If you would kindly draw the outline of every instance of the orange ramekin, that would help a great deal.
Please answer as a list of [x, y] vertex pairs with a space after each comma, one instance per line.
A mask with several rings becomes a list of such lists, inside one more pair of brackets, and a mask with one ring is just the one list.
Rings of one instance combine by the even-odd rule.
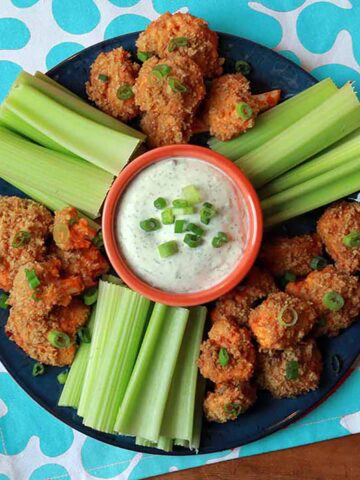
[[[255, 261], [261, 244], [263, 224], [260, 203], [256, 193], [250, 182], [237, 166], [223, 156], [206, 148], [190, 145], [172, 145], [157, 148], [143, 154], [130, 163], [119, 175], [113, 184], [107, 196], [104, 207], [102, 224], [104, 243], [107, 254], [113, 267], [122, 280], [131, 288], [140, 294], [154, 301], [173, 306], [190, 306], [204, 304], [214, 300], [234, 288], [246, 275]], [[127, 264], [117, 244], [115, 229], [116, 216], [118, 204], [121, 196], [129, 184], [139, 172], [154, 163], [170, 157], [183, 157], [185, 156], [202, 160], [220, 169], [231, 179], [243, 201], [247, 210], [248, 220], [248, 237], [244, 252], [237, 264], [225, 279], [208, 289], [192, 293], [178, 293], [168, 292], [151, 286], [136, 275]]]

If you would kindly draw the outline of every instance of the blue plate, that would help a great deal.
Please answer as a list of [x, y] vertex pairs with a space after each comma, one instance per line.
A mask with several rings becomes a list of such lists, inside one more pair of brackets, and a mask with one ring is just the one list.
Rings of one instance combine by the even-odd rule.
[[[316, 391], [293, 399], [275, 400], [267, 393], [259, 391], [259, 398], [254, 408], [234, 422], [230, 422], [226, 424], [204, 423], [202, 434], [200, 453], [209, 453], [240, 446], [270, 434], [299, 418], [323, 400], [345, 377], [350, 367], [360, 352], [360, 322], [355, 324], [333, 339], [322, 339], [319, 343], [323, 354], [324, 368], [320, 388]], [[6, 321], [6, 312], [2, 311], [0, 319], [0, 359], [18, 384], [38, 403], [55, 416], [70, 426], [98, 440], [127, 449], [159, 454], [158, 450], [136, 446], [131, 438], [114, 435], [104, 434], [83, 426], [82, 422], [73, 409], [58, 407], [57, 402], [62, 388], [55, 379], [61, 369], [48, 366], [46, 375], [35, 377], [31, 375], [33, 361], [24, 354], [4, 333], [4, 325]], [[317, 81], [296, 65], [272, 51], [253, 42], [229, 35], [220, 34], [220, 52], [227, 59], [226, 68], [231, 72], [234, 60], [245, 59], [252, 65], [251, 84], [254, 91], [263, 91], [280, 88], [284, 100], [313, 85]], [[137, 34], [134, 33], [106, 41], [86, 49], [63, 62], [49, 72], [50, 76], [82, 97], [86, 98], [84, 86], [89, 74], [89, 67], [100, 52], [107, 51], [119, 46], [133, 51]], [[290, 233], [302, 233], [313, 230], [319, 212], [313, 212], [283, 226]], [[0, 195], [25, 195], [0, 179]], [[342, 358], [342, 370], [337, 374], [331, 367], [331, 358], [336, 354]], [[190, 455], [189, 451], [179, 447], [171, 455]]]

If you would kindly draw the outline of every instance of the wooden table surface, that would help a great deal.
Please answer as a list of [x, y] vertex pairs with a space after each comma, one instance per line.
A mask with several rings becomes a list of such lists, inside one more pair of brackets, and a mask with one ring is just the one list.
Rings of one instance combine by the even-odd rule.
[[214, 464], [194, 469], [177, 472], [152, 478], [158, 480], [360, 480], [360, 434], [345, 437], [338, 439], [296, 448]]

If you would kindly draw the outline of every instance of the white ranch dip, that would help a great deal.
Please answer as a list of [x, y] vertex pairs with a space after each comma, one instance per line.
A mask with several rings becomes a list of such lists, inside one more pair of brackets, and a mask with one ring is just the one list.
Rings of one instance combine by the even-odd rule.
[[[217, 168], [204, 161], [195, 158], [175, 157], [162, 160], [141, 171], [131, 182], [120, 199], [117, 213], [116, 230], [118, 245], [126, 261], [135, 274], [151, 286], [168, 292], [181, 293], [191, 293], [207, 289], [221, 282], [234, 268], [242, 255], [247, 239], [247, 213], [244, 205], [239, 198], [231, 179]], [[202, 197], [202, 203], [196, 206], [196, 213], [190, 215], [176, 216], [177, 219], [185, 219], [202, 227], [205, 231], [203, 244], [195, 248], [190, 248], [183, 242], [184, 234], [174, 234], [174, 224], [164, 225], [158, 230], [151, 232], [144, 232], [139, 225], [141, 221], [150, 218], [158, 218], [161, 222], [161, 211], [154, 208], [153, 201], [159, 197], [166, 198], [169, 207], [174, 199], [183, 198], [182, 188], [190, 184], [196, 186]], [[199, 211], [203, 202], [208, 202], [214, 205], [217, 210], [217, 214], [208, 225], [203, 225], [200, 221]], [[179, 253], [165, 258], [161, 258], [157, 246], [171, 240], [176, 240], [179, 248]], [[212, 238], [219, 232], [225, 232], [231, 240], [220, 248], [214, 248], [211, 243]]]

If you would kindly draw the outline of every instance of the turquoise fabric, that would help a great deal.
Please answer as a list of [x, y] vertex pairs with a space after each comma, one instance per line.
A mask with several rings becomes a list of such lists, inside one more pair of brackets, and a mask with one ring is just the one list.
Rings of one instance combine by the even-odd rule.
[[[31, 71], [38, 69], [44, 71], [85, 47], [103, 39], [144, 28], [154, 18], [165, 11], [189, 11], [208, 20], [214, 29], [239, 35], [273, 48], [305, 68], [319, 78], [330, 76], [341, 86], [346, 80], [360, 80], [360, 7], [358, 0], [268, 0], [256, 1], [234, 0], [0, 0], [0, 100], [5, 96], [13, 80], [21, 68]], [[190, 457], [164, 457], [130, 452], [103, 444], [74, 431], [54, 418], [35, 403], [20, 389], [0, 365], [0, 480], [89, 480], [103, 478], [109, 479], [134, 480], [181, 469], [281, 449], [360, 432], [360, 368], [356, 368], [340, 389], [315, 411], [289, 427], [258, 442], [233, 450], [215, 454]]]

